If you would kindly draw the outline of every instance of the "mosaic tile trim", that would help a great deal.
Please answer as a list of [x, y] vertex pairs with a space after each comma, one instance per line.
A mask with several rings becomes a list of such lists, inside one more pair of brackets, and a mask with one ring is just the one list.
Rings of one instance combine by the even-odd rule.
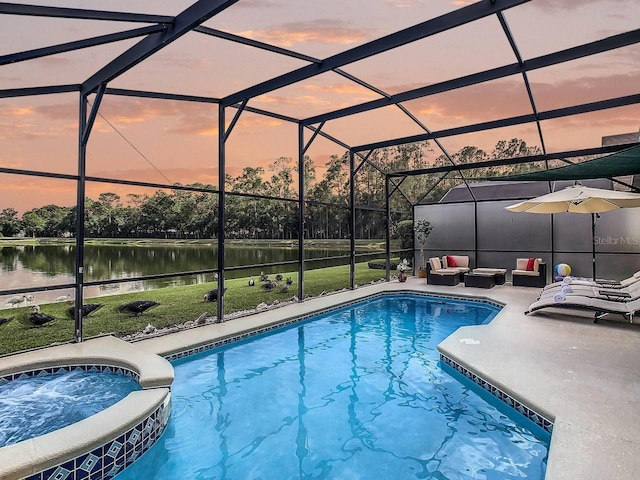
[[355, 304], [365, 301], [386, 296], [402, 294], [408, 294], [431, 298], [459, 300], [492, 305], [493, 307], [503, 308], [504, 304], [483, 298], [475, 298], [415, 291], [396, 291], [394, 292], [381, 292], [356, 300], [335, 305], [325, 309], [285, 320], [281, 322], [248, 332], [218, 340], [196, 347], [167, 355], [164, 358], [171, 361], [190, 356], [257, 335], [281, 328], [300, 322], [305, 321], [317, 316]]
[[151, 415], [123, 434], [109, 442], [89, 452], [84, 453], [69, 461], [28, 477], [24, 480], [109, 480], [132, 463], [152, 446], [164, 431], [171, 406], [169, 401], [164, 401]]
[[501, 401], [521, 414], [549, 433], [551, 433], [553, 428], [553, 422], [537, 412], [531, 409], [497, 387], [464, 367], [440, 352], [440, 360], [445, 364], [453, 368], [460, 373]]
[[54, 374], [59, 374], [77, 371], [113, 373], [129, 377], [139, 383], [139, 377], [138, 373], [124, 367], [109, 365], [66, 365], [64, 366], [53, 366], [29, 371], [21, 372], [5, 375], [0, 377], [0, 384], [4, 384], [13, 380], [23, 379], [28, 378]]

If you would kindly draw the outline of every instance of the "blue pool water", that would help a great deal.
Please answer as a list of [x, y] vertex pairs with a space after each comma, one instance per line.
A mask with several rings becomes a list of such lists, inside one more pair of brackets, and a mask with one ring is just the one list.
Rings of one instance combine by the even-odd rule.
[[72, 371], [63, 373], [45, 375], [13, 380], [0, 385], [0, 447], [12, 444], [54, 431], [84, 419], [114, 404], [133, 391], [141, 389], [139, 384], [131, 378], [123, 375], [105, 372]]
[[177, 361], [174, 365], [176, 378], [172, 389], [173, 413], [165, 433], [149, 451], [115, 478], [119, 480], [228, 479], [386, 479], [543, 479], [549, 439], [518, 424], [441, 369], [436, 345], [460, 326], [483, 324], [495, 315], [497, 308], [477, 303], [436, 299], [414, 295], [393, 295], [374, 299], [322, 315], [311, 321]]

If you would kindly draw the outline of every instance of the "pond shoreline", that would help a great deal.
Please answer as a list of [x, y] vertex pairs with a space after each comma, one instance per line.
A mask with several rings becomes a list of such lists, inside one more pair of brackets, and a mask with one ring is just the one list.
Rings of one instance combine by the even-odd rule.
[[[142, 247], [149, 246], [209, 246], [217, 247], [217, 239], [164, 239], [142, 238], [87, 238], [84, 245], [102, 245], [106, 246], [113, 245], [138, 246]], [[0, 239], [0, 247], [7, 246], [40, 246], [75, 245], [75, 238], [52, 238], [48, 237], [28, 238], [5, 237]], [[225, 245], [240, 247], [267, 247], [298, 248], [298, 239], [287, 240], [278, 239], [226, 239]], [[304, 241], [306, 248], [349, 248], [351, 242], [347, 239], [308, 239]], [[356, 240], [357, 249], [384, 250], [385, 244], [384, 239], [367, 239], [365, 240]]]

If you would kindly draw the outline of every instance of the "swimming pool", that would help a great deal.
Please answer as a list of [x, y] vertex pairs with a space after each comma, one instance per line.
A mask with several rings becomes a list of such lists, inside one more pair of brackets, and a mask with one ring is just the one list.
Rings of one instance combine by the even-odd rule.
[[103, 410], [121, 400], [131, 392], [141, 389], [140, 385], [131, 377], [110, 372], [98, 371], [87, 371], [79, 367], [70, 370], [60, 369], [56, 373], [41, 371], [33, 375], [24, 374], [20, 377], [7, 382], [0, 382], [0, 447], [2, 447], [49, 433], [82, 420]]
[[465, 479], [544, 478], [549, 439], [532, 424], [519, 424], [441, 369], [436, 345], [460, 326], [486, 323], [498, 312], [496, 307], [475, 302], [437, 299], [415, 295], [386, 295], [323, 314], [308, 321], [174, 362], [173, 411], [165, 433], [148, 452], [117, 476], [117, 480], [148, 479], [350, 479], [355, 478], [410, 479], [416, 478]]

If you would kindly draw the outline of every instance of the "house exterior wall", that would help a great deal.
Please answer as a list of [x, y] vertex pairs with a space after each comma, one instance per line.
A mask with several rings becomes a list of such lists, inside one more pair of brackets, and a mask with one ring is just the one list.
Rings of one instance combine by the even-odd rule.
[[[425, 246], [425, 258], [446, 255], [469, 255], [471, 268], [484, 267], [507, 268], [509, 277], [511, 269], [515, 268], [516, 258], [540, 257], [548, 263], [548, 281], [553, 274], [553, 264], [566, 263], [571, 266], [572, 275], [592, 277], [592, 244], [590, 215], [568, 213], [549, 215], [514, 213], [504, 209], [515, 201], [489, 201], [474, 203], [418, 205], [414, 210], [415, 220], [426, 219], [434, 226]], [[621, 279], [629, 276], [640, 269], [640, 208], [611, 211], [600, 214], [596, 221], [596, 233], [595, 237], [597, 274], [599, 278]], [[420, 252], [416, 250], [416, 260]]]

